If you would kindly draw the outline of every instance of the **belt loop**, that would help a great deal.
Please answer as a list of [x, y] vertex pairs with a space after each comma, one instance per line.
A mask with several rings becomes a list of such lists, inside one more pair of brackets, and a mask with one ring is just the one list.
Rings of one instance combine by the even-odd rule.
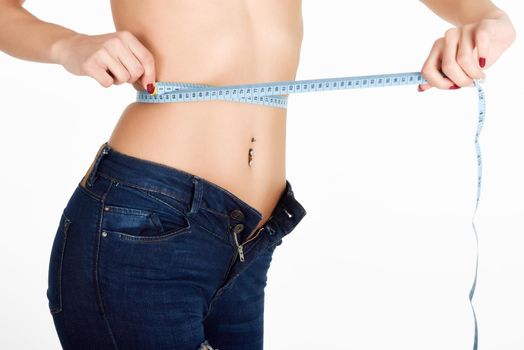
[[192, 214], [197, 212], [200, 206], [203, 192], [203, 184], [201, 180], [196, 176], [195, 175], [192, 179], [193, 185], [194, 183], [193, 189], [193, 193], [192, 197], [191, 206], [189, 213]]
[[110, 147], [108, 146], [108, 142], [104, 142], [100, 147], [97, 153], [94, 164], [93, 168], [90, 173], [86, 183], [88, 187], [91, 187], [96, 178], [98, 168], [99, 164], [103, 157], [103, 156], [107, 154]]

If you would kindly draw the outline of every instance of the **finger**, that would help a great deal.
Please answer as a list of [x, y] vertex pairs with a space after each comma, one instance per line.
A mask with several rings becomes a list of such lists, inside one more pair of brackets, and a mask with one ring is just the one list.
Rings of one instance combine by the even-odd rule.
[[[474, 52], [474, 43], [471, 30], [463, 30], [457, 54], [457, 61], [460, 66], [465, 73], [472, 79], [482, 79], [486, 77], [484, 73], [477, 62], [476, 57], [477, 57]], [[467, 86], [474, 86], [473, 81]]]
[[447, 79], [441, 71], [441, 61], [440, 57], [442, 53], [442, 49], [445, 39], [441, 38], [436, 40], [427, 59], [426, 60], [421, 70], [421, 74], [428, 83], [420, 84], [421, 88], [425, 91], [431, 87], [438, 87], [448, 89], [453, 83], [451, 80]]
[[112, 77], [107, 71], [105, 66], [102, 66], [97, 63], [93, 64], [90, 64], [85, 67], [85, 73], [89, 76], [93, 77], [101, 86], [105, 87], [109, 87], [113, 84], [114, 80]]
[[149, 50], [135, 37], [131, 34], [132, 35], [126, 35], [127, 44], [132, 52], [137, 58], [141, 64], [144, 70], [144, 72], [140, 79], [141, 87], [142, 85], [146, 91], [147, 89], [147, 84], [155, 82], [155, 64], [153, 56]]
[[424, 84], [419, 84], [417, 88], [418, 91], [421, 92], [428, 90], [432, 88], [432, 86], [426, 83], [422, 83]]
[[104, 67], [110, 70], [111, 74], [114, 78], [114, 84], [119, 85], [126, 81], [130, 78], [130, 74], [121, 63], [119, 60], [114, 57], [105, 49], [98, 51], [96, 58], [97, 63], [102, 67]]
[[112, 41], [112, 45], [109, 46], [109, 51], [112, 56], [119, 60], [122, 66], [128, 71], [129, 77], [125, 82], [131, 83], [135, 82], [144, 72], [144, 70], [142, 66], [136, 57], [129, 49], [123, 41], [121, 39]]
[[[460, 35], [460, 30], [454, 28], [446, 31], [444, 48], [442, 58], [442, 66], [441, 68], [444, 73], [456, 86], [461, 87], [466, 86], [473, 83], [472, 79], [463, 71], [461, 67], [456, 60], [459, 43]], [[449, 85], [443, 88], [449, 89], [453, 87]]]
[[128, 83], [132, 83], [139, 79], [144, 73], [144, 69], [136, 57], [130, 52], [126, 52], [122, 55], [119, 55], [118, 58], [129, 73], [131, 77], [127, 81]]
[[479, 68], [486, 68], [486, 59], [489, 54], [489, 48], [490, 38], [489, 33], [486, 27], [481, 25], [481, 26], [477, 27], [474, 35], [475, 39], [475, 43], [477, 50], [477, 54], [479, 58]]

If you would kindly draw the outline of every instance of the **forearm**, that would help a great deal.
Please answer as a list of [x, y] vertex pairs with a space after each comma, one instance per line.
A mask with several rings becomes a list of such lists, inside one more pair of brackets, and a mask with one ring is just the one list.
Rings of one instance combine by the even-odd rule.
[[20, 6], [12, 4], [8, 4], [0, 2], [0, 50], [11, 56], [25, 60], [46, 63], [58, 63], [57, 44], [65, 39], [71, 38], [79, 33], [59, 25], [43, 21], [34, 16], [24, 8]]
[[431, 10], [440, 17], [450, 23], [456, 26], [474, 23], [487, 18], [496, 18], [505, 12], [497, 7], [489, 0], [419, 0], [422, 2]]

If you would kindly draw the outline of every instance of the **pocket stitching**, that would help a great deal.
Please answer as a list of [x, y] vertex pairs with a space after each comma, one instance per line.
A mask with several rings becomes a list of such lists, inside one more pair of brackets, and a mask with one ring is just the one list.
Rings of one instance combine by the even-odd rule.
[[[122, 204], [107, 204], [103, 203], [103, 207], [110, 209], [107, 211], [120, 215], [126, 215], [145, 218], [149, 219], [149, 222], [155, 227], [158, 234], [146, 236], [133, 235], [122, 231], [102, 227], [102, 231], [119, 234], [121, 239], [140, 241], [159, 241], [168, 239], [172, 236], [180, 233], [191, 228], [191, 223], [186, 212], [156, 197], [152, 192], [159, 193], [159, 192], [128, 184], [119, 180], [108, 177], [115, 184], [115, 188], [120, 186], [123, 190], [136, 191], [164, 207], [164, 210], [151, 208], [141, 208], [129, 207]], [[160, 213], [165, 213], [165, 207], [175, 215], [181, 215], [185, 223], [183, 227], [174, 228], [166, 231], [159, 217]], [[103, 178], [108, 176], [101, 175]], [[106, 210], [103, 211], [104, 215]]]
[[164, 191], [153, 188], [147, 188], [119, 179], [113, 177], [100, 172], [99, 171], [99, 175], [108, 179], [112, 181], [117, 184], [117, 186], [123, 185], [129, 188], [139, 190], [146, 194], [152, 198], [157, 200], [163, 204], [171, 208], [180, 212], [180, 210], [176, 208], [156, 197], [150, 194], [152, 193], [156, 193], [164, 195], [173, 199], [178, 202], [182, 204], [187, 205], [185, 202]]
[[[187, 217], [187, 213], [182, 210], [175, 207], [159, 198], [158, 198], [151, 194], [151, 190], [144, 189], [140, 187], [128, 185], [124, 183], [119, 183], [115, 186], [119, 186], [122, 184], [126, 187], [131, 190], [136, 190], [140, 192], [156, 202], [166, 206], [177, 214], [181, 215], [185, 217], [186, 221], [188, 221]], [[119, 212], [127, 214], [124, 210], [128, 210], [131, 215], [133, 211], [137, 213], [137, 215], [150, 215], [157, 212], [153, 209], [144, 209], [132, 208], [119, 205], [104, 205], [121, 211]], [[186, 206], [186, 203], [180, 201], [179, 203]], [[165, 193], [153, 191], [153, 192], [162, 194], [166, 195]], [[176, 201], [179, 200], [168, 195], [168, 196]]]
[[[138, 190], [142, 190], [143, 193], [152, 199], [165, 205], [171, 209], [177, 212], [178, 214], [183, 215], [185, 216], [187, 221], [187, 216], [186, 218], [187, 213], [173, 206], [166, 202], [161, 199], [154, 196], [152, 194], [145, 190], [138, 188]], [[179, 203], [186, 205], [186, 203], [182, 202]], [[178, 201], [178, 199], [174, 198], [174, 200]]]
[[186, 226], [188, 227], [181, 228], [176, 231], [161, 235], [157, 236], [140, 236], [130, 235], [119, 231], [105, 230], [103, 231], [109, 234], [116, 234], [120, 240], [133, 241], [143, 242], [147, 243], [149, 242], [166, 241], [172, 237], [177, 236], [190, 231], [192, 226]]
[[104, 209], [106, 207], [110, 208], [110, 212], [118, 214], [142, 217], [148, 218], [150, 222], [157, 230], [161, 234], [153, 236], [143, 236], [133, 235], [120, 231], [101, 228], [103, 231], [115, 233], [126, 236], [125, 238], [121, 237], [121, 238], [131, 240], [162, 240], [168, 238], [172, 235], [183, 232], [183, 230], [188, 230], [191, 228], [191, 224], [186, 214], [175, 209], [177, 214], [183, 216], [185, 222], [185, 226], [171, 230], [165, 231], [157, 212], [153, 209], [149, 210], [113, 205], [104, 205]]
[[113, 213], [138, 216], [145, 216], [145, 217], [149, 216], [154, 213], [154, 210], [149, 210], [134, 208], [124, 206], [116, 205], [107, 205], [107, 204], [103, 206], [110, 209], [109, 211]]

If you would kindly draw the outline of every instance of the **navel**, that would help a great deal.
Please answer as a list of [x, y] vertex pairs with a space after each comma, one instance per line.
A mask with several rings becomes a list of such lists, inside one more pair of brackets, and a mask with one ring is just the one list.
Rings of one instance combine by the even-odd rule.
[[[250, 147], [248, 153], [248, 165], [251, 167], [253, 163], [253, 158], [254, 148]], [[252, 137], [251, 139], [251, 143], [254, 143], [256, 141], [255, 137]]]

